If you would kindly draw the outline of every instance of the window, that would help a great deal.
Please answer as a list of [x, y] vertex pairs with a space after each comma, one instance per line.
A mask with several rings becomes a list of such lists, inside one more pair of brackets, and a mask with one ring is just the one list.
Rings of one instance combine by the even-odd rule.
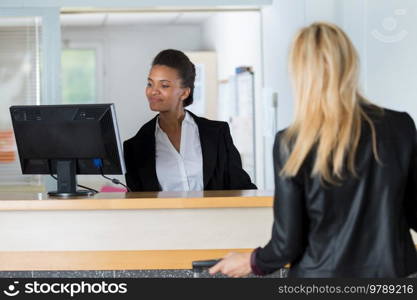
[[96, 49], [63, 49], [62, 54], [62, 103], [70, 104], [81, 103], [92, 103], [96, 102], [97, 96], [97, 82]]
[[37, 104], [40, 102], [40, 78], [41, 74], [40, 69], [40, 49], [42, 32], [41, 17], [0, 17], [0, 93], [1, 97], [0, 106], [0, 185], [13, 185], [37, 183], [38, 178], [35, 176], [22, 176], [21, 172], [8, 108], [12, 105]]

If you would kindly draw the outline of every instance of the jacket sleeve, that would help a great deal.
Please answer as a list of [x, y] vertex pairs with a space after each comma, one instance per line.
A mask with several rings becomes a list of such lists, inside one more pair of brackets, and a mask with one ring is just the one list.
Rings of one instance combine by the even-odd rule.
[[412, 131], [413, 147], [411, 157], [409, 170], [408, 175], [406, 191], [405, 208], [407, 219], [409, 225], [413, 230], [417, 232], [417, 131], [414, 123], [411, 118], [412, 117], [407, 116], [412, 124]]
[[124, 152], [124, 156], [126, 171], [125, 178], [126, 180], [126, 184], [132, 192], [137, 191], [141, 191], [143, 190], [140, 182], [140, 180], [137, 176], [133, 175], [136, 174], [135, 169], [135, 158], [134, 154], [133, 145], [125, 141], [123, 145]]
[[285, 178], [280, 175], [284, 162], [280, 151], [279, 132], [276, 137], [273, 150], [274, 166], [275, 187], [274, 210], [274, 222], [272, 228], [272, 235], [270, 240], [264, 248], [258, 248], [255, 254], [255, 263], [257, 268], [264, 274], [269, 274], [288, 264], [293, 262], [302, 255], [305, 249], [307, 230], [306, 226], [308, 221], [305, 207], [304, 194], [304, 190], [302, 181], [298, 176]]
[[252, 183], [250, 178], [248, 174], [244, 171], [242, 167], [242, 163], [240, 155], [237, 149], [233, 143], [232, 137], [231, 137], [229, 125], [225, 123], [224, 133], [225, 143], [227, 155], [227, 164], [225, 178], [225, 189], [257, 189], [256, 185]]

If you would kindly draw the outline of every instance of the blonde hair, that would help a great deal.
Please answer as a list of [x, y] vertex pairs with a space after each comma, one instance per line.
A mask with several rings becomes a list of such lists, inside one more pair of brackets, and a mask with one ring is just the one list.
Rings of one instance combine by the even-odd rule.
[[290, 71], [295, 92], [295, 119], [292, 125], [284, 132], [284, 144], [288, 150], [291, 143], [291, 150], [288, 158], [281, 172], [282, 176], [291, 177], [296, 175], [310, 152], [315, 148], [316, 152], [315, 160], [311, 176], [319, 175], [322, 181], [335, 184], [344, 178], [345, 162], [349, 172], [356, 176], [355, 157], [361, 133], [361, 123], [364, 119], [370, 126], [372, 133], [373, 152], [377, 160], [379, 160], [376, 146], [376, 135], [373, 123], [360, 104], [369, 103], [358, 91], [358, 56], [354, 47], [345, 33], [336, 25], [320, 22], [304, 28], [297, 34], [293, 43], [290, 55]]

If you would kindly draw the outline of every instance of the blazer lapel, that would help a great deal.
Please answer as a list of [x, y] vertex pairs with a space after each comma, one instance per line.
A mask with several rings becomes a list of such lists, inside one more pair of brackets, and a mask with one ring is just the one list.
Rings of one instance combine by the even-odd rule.
[[203, 166], [203, 178], [204, 188], [206, 188], [208, 183], [212, 176], [214, 170], [216, 166], [217, 155], [218, 135], [218, 128], [209, 126], [204, 119], [196, 116], [188, 111], [195, 121], [198, 127], [202, 152]]
[[136, 146], [140, 147], [137, 152], [142, 154], [143, 159], [137, 160], [142, 162], [138, 167], [140, 175], [143, 185], [146, 190], [153, 190], [157, 191], [161, 189], [160, 188], [156, 172], [156, 161], [155, 157], [156, 153], [155, 140], [155, 136], [156, 116], [150, 125], [144, 133], [141, 143]]

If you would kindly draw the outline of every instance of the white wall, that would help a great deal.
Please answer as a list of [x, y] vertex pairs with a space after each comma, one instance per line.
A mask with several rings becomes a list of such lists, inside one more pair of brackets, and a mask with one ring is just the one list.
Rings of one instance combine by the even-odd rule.
[[[361, 87], [366, 96], [375, 103], [394, 109], [409, 112], [417, 123], [417, 90], [415, 82], [417, 81], [417, 33], [415, 29], [417, 25], [417, 2], [413, 0], [294, 0], [290, 2], [282, 0], [274, 0], [273, 5], [262, 10], [264, 34], [265, 86], [277, 90], [279, 94], [278, 127], [283, 129], [292, 121], [293, 106], [291, 89], [288, 79], [287, 64], [288, 52], [291, 41], [297, 29], [314, 21], [328, 21], [338, 24], [348, 33], [359, 53], [361, 61]], [[387, 42], [373, 35], [375, 29], [386, 36], [395, 38], [405, 32], [405, 37], [392, 42]]]
[[291, 85], [288, 72], [288, 56], [291, 43], [297, 31], [302, 27], [315, 21], [325, 21], [337, 23], [339, 14], [335, 0], [295, 0], [291, 1], [279, 0], [274, 0], [273, 5], [262, 8], [263, 43], [264, 67], [264, 88], [278, 92], [278, 130], [282, 129], [288, 126], [291, 122], [293, 118], [293, 98]]
[[218, 75], [220, 80], [229, 78], [229, 76], [235, 74], [235, 67], [245, 65], [253, 66], [260, 74], [260, 21], [260, 13], [255, 11], [253, 12], [220, 12], [211, 17], [204, 23], [203, 30], [203, 48], [216, 50], [218, 55]]
[[259, 12], [254, 11], [252, 12], [228, 12], [218, 13], [208, 19], [204, 24], [202, 33], [204, 50], [211, 50], [216, 51], [217, 55], [218, 75], [218, 80], [227, 80], [231, 76], [235, 74], [235, 68], [239, 66], [252, 66], [255, 74], [255, 106], [256, 162], [256, 177], [255, 181], [259, 188], [263, 188], [263, 156], [262, 127], [262, 113], [261, 98], [262, 76], [263, 72], [261, 64], [262, 63], [261, 40], [261, 21]]
[[95, 42], [101, 44], [103, 48], [104, 73], [102, 98], [98, 102], [115, 102], [120, 132], [122, 140], [132, 137], [144, 123], [151, 119], [156, 114], [149, 109], [145, 94], [145, 89], [148, 73], [152, 60], [159, 51], [168, 48], [173, 48], [185, 51], [195, 51], [201, 49], [201, 32], [199, 26], [181, 26], [177, 25], [163, 26], [132, 26], [126, 27], [122, 26], [96, 27], [71, 27], [63, 28], [62, 39], [72, 42]]
[[305, 15], [305, 23], [308, 24], [317, 21], [324, 21], [329, 22], [338, 23], [338, 19], [339, 15], [337, 14], [338, 10], [340, 1], [337, 2], [333, 0], [315, 0], [311, 1], [306, 0], [308, 1], [304, 1], [305, 9], [304, 7]]
[[[294, 35], [299, 28], [304, 25], [305, 15], [304, 1], [296, 0], [291, 1], [279, 0], [275, 0], [272, 6], [266, 7], [262, 10], [262, 19], [263, 37], [262, 35], [264, 81], [263, 82], [263, 88], [267, 95], [266, 103], [273, 101], [270, 93], [274, 92], [278, 93], [277, 129], [281, 129], [288, 126], [292, 119], [293, 113], [293, 104], [291, 86], [288, 74], [288, 53], [290, 44]], [[264, 167], [265, 189], [274, 189], [273, 170], [272, 150], [274, 139], [274, 134], [272, 133], [265, 137], [265, 143], [264, 156], [265, 162]]]
[[380, 105], [397, 110], [407, 111], [417, 123], [417, 32], [417, 1], [413, 0], [352, 0], [343, 0], [342, 6], [343, 16], [342, 24], [356, 43], [362, 60], [363, 88], [367, 97], [372, 101]]

